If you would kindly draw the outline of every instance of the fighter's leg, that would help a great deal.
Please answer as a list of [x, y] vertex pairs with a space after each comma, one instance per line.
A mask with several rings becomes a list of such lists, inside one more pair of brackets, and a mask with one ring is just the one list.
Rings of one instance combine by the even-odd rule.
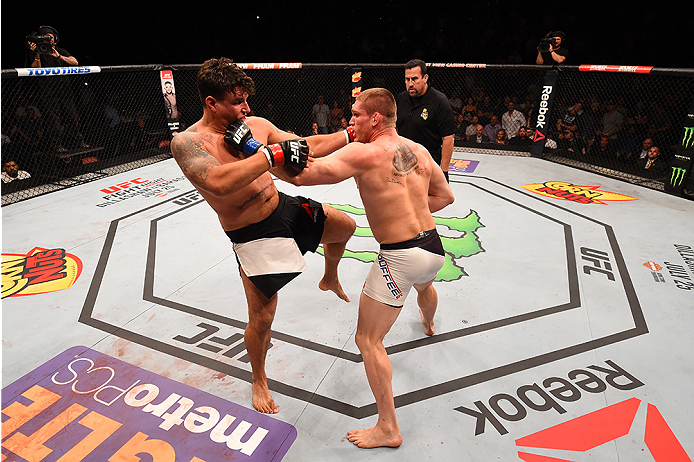
[[339, 298], [349, 302], [350, 300], [344, 292], [339, 281], [338, 274], [338, 265], [341, 259], [345, 249], [347, 241], [351, 238], [356, 228], [356, 223], [353, 219], [343, 212], [327, 205], [323, 205], [323, 209], [326, 216], [321, 242], [323, 245], [325, 266], [323, 279], [319, 283], [319, 288], [325, 291], [330, 290], [334, 292]]
[[260, 412], [272, 414], [278, 412], [278, 407], [271, 396], [267, 383], [267, 376], [265, 370], [265, 361], [271, 338], [271, 328], [277, 305], [277, 293], [268, 299], [247, 277], [242, 270], [240, 271], [248, 305], [249, 319], [244, 334], [244, 339], [252, 370], [253, 407]]
[[421, 320], [424, 327], [425, 334], [429, 336], [434, 335], [434, 316], [436, 312], [438, 303], [438, 295], [436, 290], [433, 285], [433, 280], [423, 284], [414, 284], [413, 286], [417, 292], [417, 302], [419, 307]]
[[348, 432], [348, 439], [360, 448], [370, 448], [382, 446], [397, 447], [402, 443], [402, 439], [397, 422], [392, 386], [392, 367], [383, 343], [384, 338], [399, 315], [401, 308], [395, 308], [376, 301], [362, 293], [360, 301], [357, 331], [355, 337], [356, 343], [362, 355], [368, 381], [375, 398], [379, 415], [376, 426], [368, 429], [355, 430]]

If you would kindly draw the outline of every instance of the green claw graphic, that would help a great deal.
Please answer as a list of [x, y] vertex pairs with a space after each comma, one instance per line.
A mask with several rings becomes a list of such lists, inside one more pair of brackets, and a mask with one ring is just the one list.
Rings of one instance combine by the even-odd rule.
[[[446, 254], [446, 259], [444, 265], [437, 275], [436, 281], [448, 282], [457, 280], [468, 275], [457, 262], [458, 259], [470, 257], [485, 251], [476, 232], [484, 226], [480, 221], [479, 214], [472, 209], [465, 218], [450, 217], [446, 218], [434, 217], [435, 224], [446, 227], [453, 232], [462, 234], [456, 237], [441, 236], [442, 243]], [[346, 249], [342, 258], [352, 258], [365, 263], [371, 263], [376, 260], [378, 253], [374, 251], [357, 251]], [[365, 212], [363, 209], [349, 205], [333, 204], [325, 204], [349, 214], [364, 216]], [[354, 237], [373, 237], [370, 228], [357, 226]], [[318, 248], [317, 253], [323, 254], [322, 246]]]

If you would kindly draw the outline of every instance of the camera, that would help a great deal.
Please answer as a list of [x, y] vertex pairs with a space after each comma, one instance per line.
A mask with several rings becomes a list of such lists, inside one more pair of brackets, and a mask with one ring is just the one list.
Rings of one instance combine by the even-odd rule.
[[551, 46], [552, 46], [556, 45], [556, 41], [555, 37], [545, 37], [541, 39], [539, 44], [537, 48], [539, 52], [544, 53], [546, 53], [550, 51]]
[[51, 42], [52, 37], [49, 35], [37, 35], [34, 31], [25, 38], [29, 41], [36, 44], [36, 52], [40, 54], [53, 54], [53, 48]]

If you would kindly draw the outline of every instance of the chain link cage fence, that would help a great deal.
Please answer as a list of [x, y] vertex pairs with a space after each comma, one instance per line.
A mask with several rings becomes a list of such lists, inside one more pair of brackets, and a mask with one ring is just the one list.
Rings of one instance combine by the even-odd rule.
[[[676, 158], [688, 125], [694, 125], [690, 109], [694, 99], [694, 69], [651, 69], [629, 68], [616, 72], [578, 66], [481, 65], [430, 64], [428, 71], [430, 85], [448, 95], [457, 118], [456, 150], [509, 155], [531, 155], [531, 145], [541, 143], [541, 157], [660, 190], [672, 179], [671, 165]], [[162, 65], [89, 68], [53, 68], [38, 76], [22, 69], [2, 71], [2, 157], [3, 165], [2, 206], [170, 158], [169, 142], [174, 133], [195, 123], [203, 114], [195, 83], [198, 65], [160, 66]], [[248, 100], [254, 114], [271, 120], [278, 128], [304, 136], [312, 135], [312, 109], [321, 97], [331, 111], [327, 126], [318, 129], [330, 132], [349, 122], [352, 97], [362, 89], [384, 86], [395, 94], [404, 90], [404, 65], [374, 64], [269, 64], [241, 64], [256, 83], [257, 94]], [[556, 72], [551, 111], [545, 112], [546, 74]], [[12, 161], [31, 177], [6, 182]], [[694, 186], [688, 166], [681, 194], [689, 197]], [[656, 161], [649, 162], [643, 147], [657, 146], [661, 154]], [[539, 116], [543, 121], [542, 137], [535, 129]], [[511, 103], [514, 107], [515, 117], [507, 117]], [[477, 136], [477, 126], [488, 138]]]

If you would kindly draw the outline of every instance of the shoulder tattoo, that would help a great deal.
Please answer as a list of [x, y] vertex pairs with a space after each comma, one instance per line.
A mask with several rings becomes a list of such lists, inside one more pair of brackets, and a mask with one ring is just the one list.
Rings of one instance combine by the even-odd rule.
[[204, 181], [208, 178], [210, 169], [220, 165], [220, 162], [206, 150], [204, 139], [205, 135], [197, 134], [191, 134], [177, 137], [171, 147], [173, 155], [185, 175], [193, 180]]
[[406, 172], [412, 169], [417, 166], [418, 160], [417, 156], [414, 153], [406, 144], [402, 143], [397, 145], [393, 158], [392, 163], [395, 169], [399, 172]]

